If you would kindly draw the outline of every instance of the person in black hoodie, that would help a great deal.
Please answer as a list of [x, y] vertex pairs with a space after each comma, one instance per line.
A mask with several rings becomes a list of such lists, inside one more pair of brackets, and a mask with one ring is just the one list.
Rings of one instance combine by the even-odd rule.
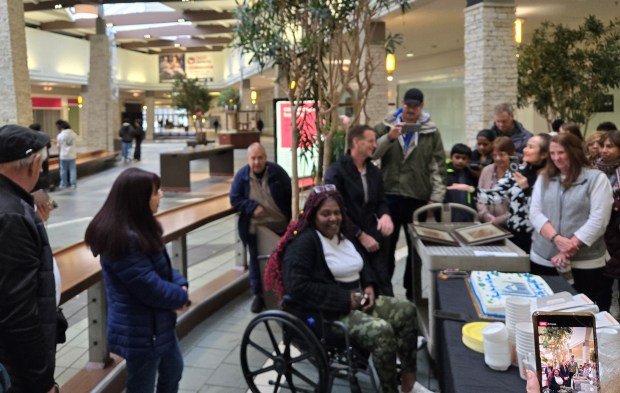
[[[471, 150], [466, 144], [458, 143], [453, 146], [450, 154], [450, 158], [447, 162], [447, 186], [457, 183], [466, 184], [474, 187], [477, 183], [476, 177], [470, 170], [469, 166], [472, 154]], [[470, 193], [466, 191], [452, 190], [448, 190], [444, 199], [444, 203], [457, 203], [476, 209], [476, 204], [474, 196]], [[471, 214], [461, 210], [453, 209], [451, 216], [452, 222], [472, 222], [473, 218]]]

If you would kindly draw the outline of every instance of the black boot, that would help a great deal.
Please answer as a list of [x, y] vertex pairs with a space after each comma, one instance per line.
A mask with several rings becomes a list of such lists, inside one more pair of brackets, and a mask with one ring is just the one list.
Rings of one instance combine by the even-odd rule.
[[265, 306], [264, 301], [262, 295], [255, 295], [251, 305], [251, 311], [254, 313], [259, 313], [263, 310]]

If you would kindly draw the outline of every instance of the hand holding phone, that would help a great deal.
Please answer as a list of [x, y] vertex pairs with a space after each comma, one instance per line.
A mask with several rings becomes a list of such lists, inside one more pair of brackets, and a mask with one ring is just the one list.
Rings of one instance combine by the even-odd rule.
[[[536, 373], [540, 388], [544, 386], [552, 390], [577, 384], [587, 385], [591, 392], [601, 392], [598, 368], [598, 349], [595, 316], [591, 313], [549, 312], [535, 312], [532, 317], [534, 330]], [[571, 364], [576, 362], [577, 370], [581, 369], [585, 371], [570, 373], [576, 368]]]

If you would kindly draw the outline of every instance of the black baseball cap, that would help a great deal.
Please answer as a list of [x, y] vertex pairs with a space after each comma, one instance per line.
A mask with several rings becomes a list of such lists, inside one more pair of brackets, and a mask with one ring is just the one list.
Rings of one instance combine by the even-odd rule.
[[50, 143], [50, 138], [47, 134], [14, 124], [11, 124], [0, 127], [0, 163], [4, 163], [16, 161], [27, 157], [37, 152]]
[[406, 104], [417, 105], [422, 104], [424, 101], [424, 97], [422, 91], [416, 88], [412, 88], [408, 90], [407, 90], [403, 98], [403, 102]]

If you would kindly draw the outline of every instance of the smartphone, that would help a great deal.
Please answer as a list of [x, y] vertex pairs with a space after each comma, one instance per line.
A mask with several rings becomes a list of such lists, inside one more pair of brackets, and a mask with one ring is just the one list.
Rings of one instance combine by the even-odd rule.
[[519, 170], [519, 165], [520, 165], [518, 157], [512, 156], [510, 158], [509, 168], [511, 171], [512, 172], [518, 172]]
[[402, 126], [402, 130], [404, 133], [408, 133], [419, 132], [421, 129], [421, 124], [419, 124], [407, 123]]
[[[598, 368], [598, 348], [595, 317], [592, 313], [548, 312], [535, 312], [532, 316], [534, 332], [536, 371], [542, 393], [548, 392], [558, 385], [567, 387], [574, 386], [579, 386], [579, 391], [600, 393], [600, 382]], [[570, 368], [563, 365], [565, 361], [569, 367], [572, 361], [577, 362], [576, 372], [571, 377], [568, 372]]]

